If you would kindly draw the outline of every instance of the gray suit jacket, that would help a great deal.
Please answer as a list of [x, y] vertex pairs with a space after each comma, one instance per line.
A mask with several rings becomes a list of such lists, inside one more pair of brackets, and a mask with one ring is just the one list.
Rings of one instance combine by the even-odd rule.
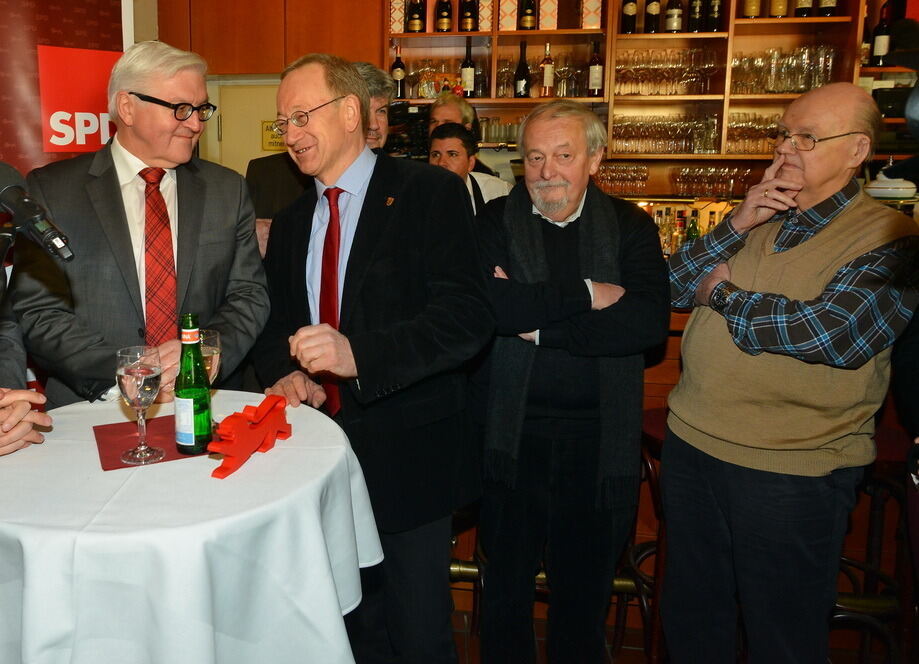
[[[29, 352], [49, 376], [46, 392], [50, 408], [85, 399], [93, 400], [114, 384], [115, 352], [119, 347], [144, 344], [143, 288], [139, 285], [124, 208], [109, 146], [98, 152], [47, 165], [30, 173], [27, 180], [30, 193], [45, 206], [59, 228], [67, 235], [76, 258], [70, 263], [57, 262], [28, 240], [17, 247], [12, 292], [13, 307], [21, 325]], [[194, 158], [176, 169], [178, 201], [177, 280], [178, 312], [198, 313], [200, 326], [220, 330], [223, 348], [221, 373], [226, 376], [242, 361], [267, 319], [269, 308], [266, 284], [255, 237], [253, 210], [243, 177], [219, 165]]]
[[9, 302], [4, 299], [5, 283], [5, 275], [0, 275], [0, 387], [4, 388], [21, 389], [25, 388], [26, 357], [22, 343], [21, 332], [9, 308]]

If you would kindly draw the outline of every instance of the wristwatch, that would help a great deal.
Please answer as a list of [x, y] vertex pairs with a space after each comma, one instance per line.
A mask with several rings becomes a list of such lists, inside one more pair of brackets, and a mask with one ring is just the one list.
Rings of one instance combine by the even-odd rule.
[[723, 280], [715, 285], [710, 294], [709, 303], [708, 303], [711, 308], [719, 313], [723, 313], [724, 309], [727, 305], [730, 295], [740, 290], [737, 286], [726, 280]]

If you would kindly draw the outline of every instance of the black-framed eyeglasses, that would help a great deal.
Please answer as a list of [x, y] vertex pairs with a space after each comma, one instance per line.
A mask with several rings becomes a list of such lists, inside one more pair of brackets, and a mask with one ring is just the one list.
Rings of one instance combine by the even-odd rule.
[[794, 148], [799, 151], [810, 151], [814, 149], [817, 143], [851, 135], [857, 134], [868, 135], [864, 131], [852, 131], [827, 137], [819, 138], [807, 133], [790, 133], [783, 129], [775, 129], [770, 136], [777, 146], [784, 142], [785, 140], [789, 140]]
[[294, 126], [302, 128], [306, 126], [309, 122], [310, 114], [328, 105], [345, 98], [348, 95], [341, 95], [311, 109], [295, 111], [289, 118], [276, 120], [271, 126], [272, 131], [279, 136], [285, 135], [288, 130], [288, 123], [292, 123]]
[[204, 123], [212, 117], [217, 108], [215, 105], [208, 102], [195, 106], [189, 103], [173, 103], [145, 94], [130, 91], [128, 94], [133, 95], [144, 101], [172, 109], [175, 118], [180, 121], [184, 121], [190, 118], [193, 113], [197, 113], [198, 119]]

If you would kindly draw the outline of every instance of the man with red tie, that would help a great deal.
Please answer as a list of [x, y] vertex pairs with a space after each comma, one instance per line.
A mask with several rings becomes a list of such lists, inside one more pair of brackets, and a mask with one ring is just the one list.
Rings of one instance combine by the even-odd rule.
[[462, 181], [443, 169], [373, 153], [365, 142], [369, 104], [367, 87], [350, 63], [333, 56], [312, 53], [297, 60], [282, 73], [275, 131], [284, 136], [288, 151], [302, 172], [314, 177], [314, 186], [274, 219], [265, 257], [272, 311], [254, 352], [255, 367], [269, 394], [283, 394], [291, 405], [322, 406], [344, 429], [360, 461], [368, 487], [386, 559], [362, 574], [363, 601], [346, 622], [357, 662], [415, 662], [427, 664], [456, 661], [450, 618], [452, 610], [448, 573], [451, 511], [477, 497], [477, 468], [462, 429], [466, 376], [463, 367], [491, 337], [494, 322], [486, 294], [485, 273], [477, 258], [469, 198]]
[[53, 260], [32, 242], [24, 242], [17, 249], [11, 296], [31, 356], [49, 374], [46, 389], [49, 408], [109, 395], [115, 381], [115, 353], [119, 347], [144, 344], [158, 346], [163, 367], [162, 399], [170, 400], [180, 352], [177, 325], [179, 312], [197, 312], [202, 326], [220, 331], [222, 342], [221, 371], [230, 374], [250, 348], [268, 316], [267, 294], [254, 231], [254, 214], [243, 178], [226, 168], [193, 157], [194, 147], [216, 107], [209, 103], [205, 80], [206, 64], [198, 55], [157, 42], [142, 42], [130, 47], [114, 66], [109, 82], [109, 112], [118, 130], [113, 140], [99, 151], [39, 168], [28, 176], [28, 191], [44, 206], [69, 239], [76, 258], [68, 264]]

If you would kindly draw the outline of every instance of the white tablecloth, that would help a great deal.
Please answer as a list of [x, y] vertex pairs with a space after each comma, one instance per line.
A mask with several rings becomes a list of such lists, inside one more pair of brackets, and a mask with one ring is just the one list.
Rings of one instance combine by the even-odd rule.
[[[102, 472], [91, 426], [134, 419], [119, 403], [76, 404], [53, 411], [54, 428], [43, 443], [0, 458], [0, 663], [5, 664], [154, 664], [328, 664], [353, 661], [342, 617], [361, 601], [359, 568], [380, 562], [382, 554], [362, 473], [344, 434], [330, 419], [305, 406], [286, 410], [294, 434], [266, 454], [256, 453], [235, 473], [221, 481], [209, 475], [220, 462], [207, 456]], [[261, 395], [219, 391], [213, 400], [216, 419], [261, 401]], [[171, 404], [151, 408], [150, 417], [172, 413]]]

